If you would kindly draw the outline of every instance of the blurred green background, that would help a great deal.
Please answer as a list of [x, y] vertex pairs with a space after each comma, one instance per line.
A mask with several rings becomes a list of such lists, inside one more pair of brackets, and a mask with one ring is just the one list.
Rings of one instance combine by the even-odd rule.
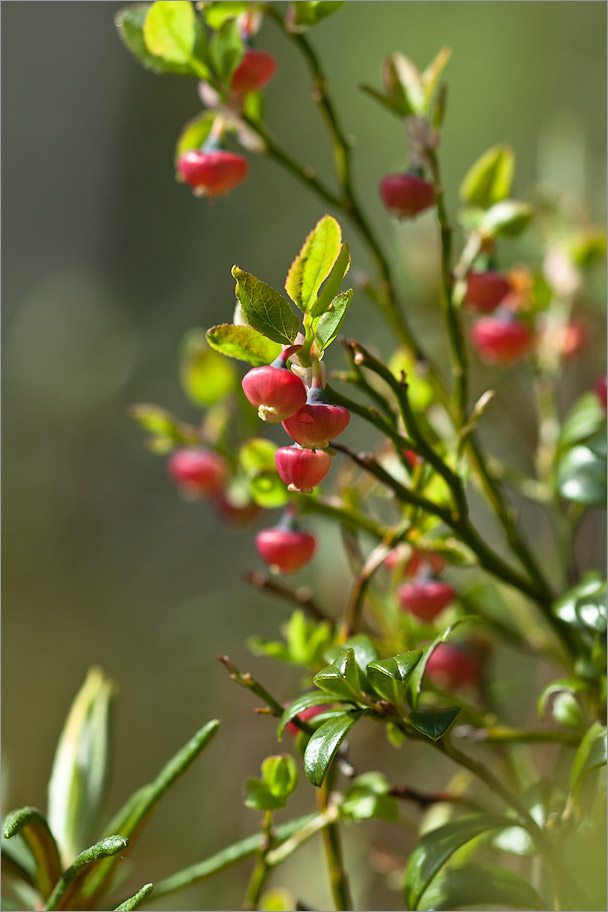
[[[149, 400], [196, 420], [178, 385], [177, 348], [186, 329], [229, 320], [234, 303], [230, 268], [235, 262], [279, 288], [291, 259], [324, 207], [263, 158], [252, 158], [250, 180], [226, 199], [206, 205], [173, 181], [173, 143], [182, 124], [200, 109], [194, 81], [147, 74], [131, 59], [116, 36], [112, 19], [120, 4], [110, 2], [3, 3], [3, 473], [3, 746], [5, 799], [9, 807], [44, 803], [55, 743], [71, 700], [91, 663], [99, 664], [120, 684], [111, 810], [144, 781], [207, 719], [217, 715], [225, 723], [213, 747], [164, 802], [133, 853], [134, 887], [167, 874], [256, 829], [258, 817], [241, 804], [241, 784], [275, 748], [273, 722], [253, 714], [250, 696], [232, 686], [214, 656], [227, 651], [240, 667], [254, 667], [283, 700], [294, 694], [299, 675], [248, 655], [243, 642], [254, 633], [273, 638], [288, 609], [255, 593], [240, 581], [241, 570], [258, 566], [251, 530], [225, 528], [205, 505], [181, 502], [166, 477], [163, 459], [144, 452], [141, 434], [126, 415], [130, 403]], [[451, 47], [448, 114], [441, 153], [452, 213], [458, 184], [471, 161], [494, 142], [510, 142], [517, 152], [516, 194], [523, 195], [541, 177], [584, 196], [592, 219], [605, 218], [606, 126], [606, 4], [597, 2], [351, 2], [314, 31], [345, 125], [356, 137], [356, 182], [404, 280], [413, 322], [426, 328], [426, 345], [441, 346], [434, 299], [417, 308], [413, 290], [433, 266], [435, 231], [432, 220], [401, 227], [387, 218], [376, 195], [379, 177], [405, 163], [403, 128], [357, 89], [360, 81], [379, 85], [379, 65], [388, 52], [401, 49], [422, 66], [445, 44]], [[280, 73], [266, 91], [268, 122], [289, 150], [326, 172], [330, 155], [302, 65], [268, 22], [258, 40], [279, 57]], [[494, 451], [528, 466], [535, 425], [525, 382], [504, 374], [488, 437]], [[385, 751], [378, 757], [374, 730], [354, 740], [362, 767], [383, 767], [397, 780], [440, 785], [447, 769], [428, 766], [425, 754]], [[248, 865], [171, 899], [171, 909], [238, 908], [248, 872]], [[401, 899], [358, 862], [366, 848], [361, 833], [351, 833], [346, 844], [359, 908], [400, 908]], [[566, 368], [564, 403], [592, 384], [604, 360], [602, 311], [589, 302], [593, 342], [589, 356]], [[322, 908], [324, 885], [314, 845], [298, 855], [276, 882], [293, 884], [305, 903]], [[338, 612], [347, 576], [331, 548], [301, 577]], [[586, 518], [578, 542], [580, 567], [604, 563], [603, 514]], [[347, 331], [387, 351], [388, 340], [361, 295]], [[525, 518], [528, 533], [543, 549], [547, 524], [533, 514]], [[354, 243], [354, 271], [367, 269], [364, 255]], [[389, 846], [402, 855], [410, 838], [404, 834]], [[296, 803], [308, 808], [312, 793], [304, 786]], [[517, 249], [504, 244], [504, 265], [517, 258]], [[330, 366], [342, 367], [339, 349], [331, 352]], [[487, 376], [479, 372], [475, 388], [481, 393]], [[509, 672], [525, 681], [524, 667]]]

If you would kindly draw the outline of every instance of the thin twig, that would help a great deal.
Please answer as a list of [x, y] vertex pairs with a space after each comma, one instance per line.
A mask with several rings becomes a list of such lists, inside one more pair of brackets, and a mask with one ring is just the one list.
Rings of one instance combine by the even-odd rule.
[[261, 571], [246, 571], [243, 575], [244, 580], [257, 589], [265, 591], [292, 603], [308, 613], [314, 620], [329, 623], [333, 628], [334, 620], [324, 613], [315, 601], [310, 590], [306, 587], [291, 588]]

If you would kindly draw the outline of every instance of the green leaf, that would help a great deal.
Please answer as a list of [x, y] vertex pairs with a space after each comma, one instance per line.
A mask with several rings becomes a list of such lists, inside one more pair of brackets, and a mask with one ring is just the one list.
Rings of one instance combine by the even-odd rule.
[[479, 226], [481, 232], [492, 237], [513, 237], [521, 234], [531, 220], [533, 213], [532, 207], [525, 203], [513, 200], [504, 200], [494, 204], [485, 213], [481, 219]]
[[369, 685], [367, 678], [367, 668], [369, 664], [379, 658], [379, 654], [377, 649], [369, 637], [363, 634], [357, 634], [349, 638], [339, 645], [335, 645], [326, 650], [324, 654], [325, 661], [334, 662], [338, 659], [343, 658], [342, 653], [345, 648], [351, 648], [354, 652], [354, 658], [358, 673], [358, 681], [360, 686], [367, 689]]
[[589, 391], [580, 396], [570, 410], [562, 426], [559, 438], [559, 448], [567, 448], [573, 444], [583, 442], [596, 433], [605, 429], [606, 417], [595, 393]]
[[575, 798], [577, 798], [586, 774], [607, 764], [607, 727], [595, 721], [586, 732], [578, 748], [573, 761], [570, 777], [570, 791]]
[[556, 489], [560, 496], [567, 500], [587, 506], [605, 506], [607, 496], [606, 471], [606, 458], [598, 455], [585, 445], [575, 445], [564, 453], [558, 462], [556, 469]]
[[545, 717], [547, 706], [551, 698], [559, 694], [568, 693], [572, 695], [576, 693], [589, 689], [589, 683], [579, 678], [570, 677], [557, 680], [547, 685], [543, 690], [539, 698], [537, 705], [537, 711], [539, 718], [543, 719]]
[[347, 702], [346, 698], [338, 697], [315, 691], [300, 696], [285, 709], [280, 719], [277, 731], [277, 739], [281, 741], [286, 725], [290, 722], [303, 711], [312, 707], [339, 702]]
[[367, 668], [367, 674], [370, 684], [379, 696], [387, 700], [395, 706], [399, 706], [403, 703], [407, 681], [422, 657], [422, 650], [414, 650], [386, 659], [373, 662]]
[[606, 582], [597, 571], [590, 571], [573, 587], [552, 604], [552, 613], [565, 623], [569, 624], [581, 630], [589, 629], [603, 633], [606, 629]]
[[[130, 838], [139, 830], [143, 822], [147, 820], [157, 804], [168, 790], [187, 770], [209, 744], [217, 733], [220, 724], [218, 720], [211, 720], [198, 731], [168, 762], [153, 781], [135, 792], [114, 816], [106, 829], [106, 833], [118, 831]], [[84, 901], [92, 905], [94, 900], [102, 893], [113, 870], [115, 863], [115, 858], [108, 858], [88, 875], [82, 891]]]
[[249, 479], [249, 489], [251, 496], [257, 505], [265, 509], [271, 509], [278, 508], [288, 503], [289, 497], [287, 490], [283, 482], [280, 478], [275, 467], [271, 470], [261, 471], [251, 475]]
[[514, 153], [510, 147], [497, 145], [490, 148], [474, 163], [467, 173], [459, 189], [459, 195], [462, 200], [470, 205], [486, 209], [507, 198], [510, 192], [514, 173]]
[[352, 785], [345, 793], [343, 802], [340, 806], [340, 816], [358, 820], [377, 818], [395, 822], [398, 818], [398, 808], [396, 799], [389, 794], [390, 785], [383, 774], [376, 772], [368, 772], [357, 777]]
[[283, 800], [287, 799], [296, 789], [298, 782], [298, 769], [292, 756], [283, 754], [268, 757], [263, 761], [261, 769], [263, 779], [272, 795]]
[[423, 648], [423, 654], [422, 658], [416, 665], [410, 676], [407, 690], [410, 703], [413, 710], [417, 709], [426, 667], [432, 653], [440, 643], [446, 641], [454, 630], [462, 623], [474, 619], [468, 615], [457, 620], [436, 637], [428, 646]]
[[2, 834], [5, 839], [10, 839], [20, 833], [24, 840], [34, 860], [36, 868], [36, 882], [43, 899], [47, 900], [61, 874], [62, 869], [56, 842], [45, 817], [36, 808], [27, 806], [14, 811], [6, 815], [2, 827]]
[[23, 861], [14, 854], [3, 844], [1, 850], [1, 869], [3, 882], [9, 880], [15, 880], [20, 881], [34, 889], [36, 882], [33, 871], [29, 870], [29, 859]]
[[149, 896], [153, 889], [153, 883], [147, 883], [139, 891], [115, 908], [114, 912], [131, 912], [134, 910], [138, 909], [142, 902]]
[[245, 443], [239, 450], [239, 463], [246, 471], [251, 473], [266, 470], [276, 470], [275, 460], [276, 444], [264, 438], [252, 438]]
[[236, 281], [236, 295], [241, 305], [245, 318], [252, 328], [270, 339], [281, 344], [292, 344], [300, 328], [299, 321], [291, 309], [286, 299], [265, 283], [236, 266], [232, 270], [232, 274]]
[[86, 875], [95, 867], [100, 865], [105, 860], [113, 857], [124, 851], [129, 844], [129, 840], [121, 835], [112, 835], [102, 840], [79, 854], [74, 860], [72, 864], [63, 874], [57, 883], [46, 905], [46, 910], [55, 910], [60, 905], [68, 909], [71, 903], [77, 903], [79, 887]]
[[328, 771], [342, 742], [352, 727], [361, 717], [363, 713], [359, 711], [341, 715], [326, 722], [315, 731], [308, 742], [304, 757], [304, 770], [309, 781], [316, 787], [321, 786]]
[[235, 18], [247, 11], [251, 4], [245, 0], [216, 0], [216, 2], [208, 2], [203, 5], [203, 14], [208, 25], [213, 29], [219, 29], [228, 19]]
[[150, 3], [136, 3], [119, 11], [114, 20], [119, 36], [123, 43], [145, 68], [157, 74], [168, 73], [191, 76], [195, 74], [189, 65], [176, 63], [151, 53], [145, 43], [143, 30], [145, 20], [151, 5]]
[[312, 317], [319, 317], [329, 309], [340, 289], [341, 284], [350, 267], [350, 251], [349, 244], [343, 244], [335, 262], [316, 301], [312, 305], [309, 310]]
[[445, 46], [438, 53], [431, 63], [424, 71], [421, 78], [423, 90], [424, 106], [424, 110], [428, 113], [441, 76], [451, 56], [451, 50]]
[[569, 240], [568, 245], [568, 253], [576, 265], [582, 268], [588, 267], [594, 263], [604, 261], [607, 253], [607, 236], [605, 228], [589, 227], [584, 229]]
[[253, 777], [247, 780], [245, 786], [245, 802], [246, 806], [254, 810], [263, 811], [271, 811], [279, 809], [285, 806], [285, 800], [272, 794], [265, 782]]
[[361, 700], [361, 686], [353, 648], [342, 648], [332, 663], [317, 673], [312, 680], [316, 686], [330, 693], [335, 694], [346, 699]]
[[297, 28], [304, 29], [315, 25], [322, 20], [340, 9], [344, 4], [344, 0], [298, 0], [292, 4], [294, 12], [294, 23]]
[[574, 695], [566, 691], [561, 691], [556, 695], [552, 705], [552, 714], [555, 721], [562, 725], [579, 730], [584, 728], [584, 721], [581, 707], [578, 701]]
[[401, 118], [405, 116], [409, 113], [408, 107], [405, 101], [401, 104], [397, 101], [384, 95], [376, 89], [368, 84], [362, 82], [360, 89], [380, 104], [386, 109], [395, 114]]
[[[243, 859], [256, 853], [262, 845], [263, 835], [258, 832], [238, 842], [233, 844], [204, 860], [175, 873], [155, 884], [154, 893], [155, 899], [204, 880]], [[274, 831], [275, 843], [279, 844], [301, 830], [310, 826], [312, 822], [318, 819], [318, 814], [311, 814], [278, 826]]]
[[232, 74], [243, 58], [244, 48], [236, 18], [227, 18], [212, 37], [209, 50], [212, 63], [216, 74], [224, 84], [228, 84]]
[[143, 27], [143, 33], [146, 46], [151, 53], [172, 63], [183, 64], [189, 64], [192, 58], [196, 36], [195, 17], [194, 9], [191, 3], [183, 0], [158, 0], [149, 7]]
[[449, 858], [461, 847], [477, 837], [494, 830], [505, 828], [510, 822], [507, 818], [483, 814], [471, 814], [457, 819], [424, 834], [410, 855], [405, 874], [404, 894], [407, 908], [413, 910], [418, 909], [418, 903], [431, 882]]
[[450, 867], [439, 873], [424, 893], [416, 908], [420, 910], [444, 910], [467, 909], [475, 907], [487, 908], [497, 906], [523, 910], [544, 910], [548, 908], [547, 904], [527, 881], [509, 870], [494, 865], [480, 864], [468, 864], [457, 867]]
[[341, 251], [341, 229], [339, 224], [333, 217], [326, 215], [320, 220], [307, 237], [299, 253], [290, 267], [285, 284], [286, 291], [297, 306], [304, 312], [308, 312], [315, 303], [321, 285], [329, 275]]
[[460, 707], [450, 707], [448, 708], [438, 709], [432, 708], [424, 710], [420, 709], [410, 712], [408, 719], [415, 729], [428, 737], [435, 742], [439, 740], [449, 731], [460, 711]]
[[63, 863], [66, 865], [91, 842], [98, 830], [100, 814], [105, 800], [109, 775], [111, 711], [115, 694], [115, 684], [98, 668], [92, 668], [71, 707], [56, 749], [51, 775], [48, 785], [48, 812], [49, 826], [59, 845]]
[[180, 363], [180, 377], [183, 390], [188, 397], [195, 405], [205, 407], [210, 406], [222, 400], [235, 389], [237, 381], [236, 374], [230, 362], [210, 348], [206, 341], [204, 329], [191, 329], [182, 341]]
[[213, 111], [205, 111], [187, 122], [180, 133], [177, 142], [175, 152], [175, 160], [176, 166], [180, 157], [186, 152], [200, 149], [209, 137], [218, 112]]
[[269, 364], [280, 355], [282, 350], [281, 346], [250, 327], [230, 324], [221, 324], [210, 328], [207, 332], [206, 339], [210, 346], [224, 355], [230, 357], [245, 361], [253, 366], [259, 366]]
[[317, 346], [321, 351], [328, 347], [336, 338], [340, 330], [353, 295], [352, 289], [335, 297], [327, 309], [319, 319], [316, 327], [315, 340]]

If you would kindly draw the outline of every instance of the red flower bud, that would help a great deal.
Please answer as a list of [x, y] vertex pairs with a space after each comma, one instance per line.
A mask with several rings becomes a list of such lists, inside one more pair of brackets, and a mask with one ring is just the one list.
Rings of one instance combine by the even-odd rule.
[[435, 200], [435, 194], [433, 184], [416, 174], [411, 172], [396, 174], [391, 174], [382, 179], [379, 186], [380, 194], [384, 204], [390, 213], [400, 218], [406, 217], [413, 218], [433, 205]]
[[405, 576], [410, 577], [414, 577], [423, 572], [428, 568], [432, 574], [440, 574], [445, 567], [445, 560], [442, 555], [436, 552], [414, 549], [405, 567]]
[[273, 55], [263, 50], [247, 49], [240, 63], [234, 71], [231, 78], [230, 87], [232, 94], [241, 96], [251, 92], [258, 91], [265, 87], [275, 74], [277, 70], [277, 63]]
[[229, 477], [228, 465], [222, 456], [210, 450], [191, 448], [175, 450], [168, 458], [168, 471], [171, 478], [186, 494], [196, 497], [201, 497], [222, 492]]
[[465, 297], [466, 303], [479, 312], [489, 313], [495, 310], [503, 300], [511, 291], [511, 286], [507, 278], [498, 272], [490, 270], [481, 272], [472, 270], [467, 274], [467, 285]]
[[607, 379], [606, 375], [602, 375], [604, 376], [599, 377], [594, 386], [594, 389], [599, 400], [605, 412], [607, 409]]
[[306, 391], [302, 380], [289, 370], [279, 356], [274, 364], [257, 367], [250, 370], [243, 379], [242, 384], [243, 390], [250, 403], [258, 408], [259, 417], [271, 423], [276, 423], [295, 414], [306, 402]]
[[433, 682], [444, 689], [449, 690], [463, 686], [475, 686], [479, 684], [480, 678], [480, 667], [474, 656], [467, 650], [449, 643], [440, 643], [434, 650], [428, 660], [425, 672]]
[[330, 470], [332, 458], [325, 450], [317, 449], [304, 449], [296, 445], [279, 448], [275, 453], [275, 461], [279, 475], [288, 486], [289, 490], [298, 491], [308, 493], [324, 479]]
[[451, 586], [442, 581], [430, 579], [421, 579], [402, 585], [399, 590], [399, 597], [401, 608], [423, 622], [429, 623], [453, 601], [455, 594]]
[[209, 197], [224, 195], [237, 186], [246, 178], [249, 166], [247, 160], [241, 155], [223, 150], [209, 150], [199, 149], [188, 151], [181, 155], [178, 161], [178, 170], [185, 181], [193, 188], [196, 195], [205, 195]]
[[316, 550], [316, 538], [308, 533], [281, 527], [261, 530], [256, 537], [256, 547], [261, 558], [269, 567], [274, 568], [283, 573], [294, 573], [310, 562]]
[[[321, 704], [321, 705], [309, 707], [298, 714], [297, 717], [300, 721], [305, 722], [326, 711], [330, 708], [329, 704]], [[295, 737], [300, 733], [300, 729], [292, 722], [288, 722], [285, 728], [288, 732]]]
[[349, 424], [350, 414], [346, 408], [329, 404], [322, 389], [313, 387], [309, 392], [307, 403], [293, 415], [283, 422], [284, 429], [293, 440], [302, 446], [311, 448], [328, 446], [329, 442], [343, 432]]
[[510, 315], [504, 314], [479, 318], [471, 326], [471, 339], [481, 358], [488, 364], [508, 364], [516, 361], [526, 354], [532, 342], [532, 333], [526, 324]]

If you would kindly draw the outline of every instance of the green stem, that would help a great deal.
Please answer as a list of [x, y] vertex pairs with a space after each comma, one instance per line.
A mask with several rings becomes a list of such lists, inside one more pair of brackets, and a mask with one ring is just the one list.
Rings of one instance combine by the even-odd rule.
[[263, 817], [260, 847], [258, 852], [258, 856], [246, 890], [243, 906], [243, 910], [254, 910], [258, 908], [260, 897], [265, 884], [271, 870], [267, 860], [267, 853], [270, 849], [272, 844], [272, 811], [265, 811]]
[[[323, 842], [329, 874], [331, 891], [336, 910], [340, 912], [354, 909], [347, 875], [344, 867], [339, 823], [335, 821], [328, 824], [322, 831]], [[318, 792], [318, 806], [321, 813], [326, 814], [331, 805], [330, 796], [330, 784], [332, 777], [331, 768]]]

